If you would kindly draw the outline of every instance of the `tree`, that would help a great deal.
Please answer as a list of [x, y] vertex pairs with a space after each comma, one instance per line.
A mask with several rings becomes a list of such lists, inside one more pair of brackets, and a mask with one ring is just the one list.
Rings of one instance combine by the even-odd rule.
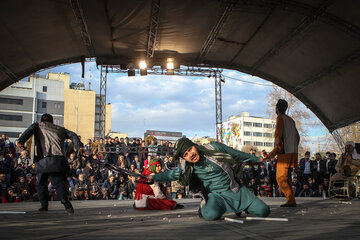
[[277, 86], [273, 86], [272, 90], [271, 90], [267, 96], [267, 108], [266, 112], [270, 119], [276, 119], [276, 113], [275, 108], [276, 104], [279, 99], [285, 99], [288, 103], [288, 108], [286, 112], [287, 115], [294, 119], [297, 128], [301, 137], [300, 142], [300, 153], [302, 148], [306, 142], [307, 131], [306, 126], [317, 126], [320, 124], [319, 120], [315, 119], [312, 116], [310, 112], [295, 96], [283, 89]]
[[360, 122], [356, 122], [356, 123], [350, 125], [336, 130], [338, 134], [342, 137], [343, 142], [345, 143], [348, 141], [353, 141], [356, 143], [360, 143]]
[[146, 145], [149, 146], [150, 145], [152, 140], [154, 140], [156, 145], [157, 141], [157, 138], [151, 135], [151, 136], [146, 137], [145, 140]]

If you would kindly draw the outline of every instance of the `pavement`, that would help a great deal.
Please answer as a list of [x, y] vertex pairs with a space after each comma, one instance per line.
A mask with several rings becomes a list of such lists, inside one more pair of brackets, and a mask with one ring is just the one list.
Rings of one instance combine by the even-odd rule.
[[[177, 200], [186, 208], [169, 211], [141, 211], [133, 209], [133, 201], [127, 200], [123, 201], [111, 200], [83, 201], [72, 201], [76, 214], [70, 215], [65, 212], [63, 205], [59, 201], [49, 202], [49, 212], [38, 212], [39, 202], [28, 202], [0, 204], [0, 239], [137, 239], [168, 239], [214, 239], [218, 240], [245, 239], [327, 239], [360, 239], [360, 202], [357, 198], [347, 202], [318, 198], [297, 198], [298, 206], [294, 208], [280, 208], [279, 205], [286, 199], [282, 198], [262, 198], [271, 208], [271, 218], [287, 218], [289, 221], [277, 221], [247, 220], [246, 217], [252, 216], [243, 213], [241, 217], [236, 217], [235, 213], [226, 213], [221, 220], [213, 221], [206, 221], [198, 217], [199, 199], [187, 199]], [[245, 221], [244, 224], [226, 221], [224, 217]]]

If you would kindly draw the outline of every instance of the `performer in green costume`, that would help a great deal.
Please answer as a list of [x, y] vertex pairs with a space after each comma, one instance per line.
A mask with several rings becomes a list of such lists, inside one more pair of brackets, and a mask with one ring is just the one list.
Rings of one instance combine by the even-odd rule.
[[162, 182], [173, 181], [179, 179], [181, 184], [185, 186], [188, 185], [191, 192], [196, 193], [201, 193], [203, 199], [199, 211], [200, 216], [207, 220], [214, 220], [218, 219], [226, 212], [234, 212], [239, 214], [243, 211], [261, 217], [267, 217], [270, 213], [270, 208], [245, 187], [239, 184], [239, 172], [235, 169], [241, 169], [240, 165], [244, 162], [255, 163], [260, 162], [258, 157], [231, 148], [221, 143], [216, 142], [202, 146], [197, 145], [185, 137], [178, 140], [175, 146], [175, 159], [181, 158], [186, 160], [182, 162], [182, 168], [180, 168], [148, 177], [155, 181]]

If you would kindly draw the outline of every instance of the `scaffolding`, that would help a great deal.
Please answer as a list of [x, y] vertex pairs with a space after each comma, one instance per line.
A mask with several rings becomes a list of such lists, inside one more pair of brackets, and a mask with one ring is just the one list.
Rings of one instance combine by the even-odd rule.
[[[199, 67], [190, 66], [177, 69], [175, 69], [172, 75], [185, 76], [191, 76], [214, 77], [215, 81], [215, 94], [216, 130], [216, 137], [217, 141], [222, 142], [221, 134], [222, 132], [222, 95], [221, 84], [225, 83], [225, 79], [222, 74], [222, 69], [203, 67]], [[106, 91], [107, 73], [128, 73], [128, 70], [121, 69], [120, 65], [101, 65], [100, 88], [101, 117], [100, 120], [100, 129], [101, 133], [100, 135], [103, 139], [105, 136], [106, 110]], [[148, 74], [157, 75], [167, 75], [166, 70], [159, 68], [154, 68], [146, 70]]]

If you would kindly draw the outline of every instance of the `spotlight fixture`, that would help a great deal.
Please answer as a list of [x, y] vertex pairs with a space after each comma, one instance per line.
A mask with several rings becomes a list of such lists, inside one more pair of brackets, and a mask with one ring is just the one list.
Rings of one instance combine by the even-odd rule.
[[142, 69], [146, 69], [147, 68], [147, 64], [145, 60], [141, 60], [139, 64], [139, 68]]
[[147, 74], [147, 64], [145, 60], [141, 60], [139, 64], [140, 71], [140, 75], [142, 76], [146, 76]]
[[166, 64], [167, 68], [167, 75], [173, 75], [174, 73], [174, 58], [167, 58], [167, 66]]

